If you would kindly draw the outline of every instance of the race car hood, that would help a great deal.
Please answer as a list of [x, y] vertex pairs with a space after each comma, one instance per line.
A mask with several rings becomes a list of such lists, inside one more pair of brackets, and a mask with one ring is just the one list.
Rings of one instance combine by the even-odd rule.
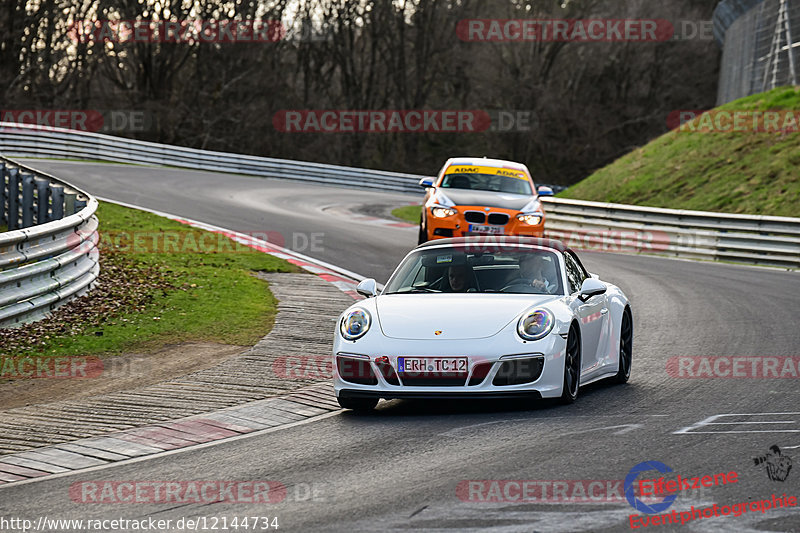
[[401, 339], [432, 340], [458, 340], [483, 338], [495, 335], [526, 310], [534, 306], [551, 302], [559, 297], [547, 295], [486, 294], [472, 293], [444, 294], [424, 293], [426, 294], [398, 294], [379, 296], [375, 303], [381, 330], [386, 337]]
[[478, 206], [493, 207], [519, 211], [534, 199], [534, 196], [504, 193], [488, 191], [444, 188], [438, 190], [452, 201], [457, 206]]

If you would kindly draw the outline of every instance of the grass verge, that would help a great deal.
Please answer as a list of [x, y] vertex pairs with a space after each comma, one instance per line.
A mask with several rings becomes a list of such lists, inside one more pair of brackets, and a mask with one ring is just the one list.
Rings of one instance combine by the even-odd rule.
[[391, 213], [394, 217], [398, 218], [413, 224], [419, 224], [420, 220], [421, 210], [422, 205], [411, 205], [398, 208], [392, 210]]
[[[797, 216], [800, 199], [800, 132], [741, 131], [708, 133], [679, 128], [626, 155], [560, 194], [564, 198], [684, 209], [785, 216]], [[777, 110], [800, 111], [800, 88], [785, 87], [737, 100], [716, 109], [723, 111], [769, 111]], [[695, 119], [694, 125], [704, 125], [702, 116]]]
[[14, 329], [0, 330], [3, 355], [75, 355], [116, 354], [133, 351], [154, 351], [166, 344], [190, 341], [201, 341], [240, 345], [252, 345], [271, 329], [277, 305], [266, 282], [254, 276], [255, 272], [293, 272], [299, 269], [285, 261], [240, 245], [220, 235], [211, 234], [153, 214], [102, 202], [97, 214], [100, 222], [101, 273], [97, 288], [80, 298], [58, 309], [51, 318]]

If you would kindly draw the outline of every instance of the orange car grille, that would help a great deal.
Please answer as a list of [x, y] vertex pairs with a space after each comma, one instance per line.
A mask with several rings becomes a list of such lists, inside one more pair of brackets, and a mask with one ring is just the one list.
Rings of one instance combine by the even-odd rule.
[[488, 220], [485, 213], [477, 211], [466, 211], [463, 216], [468, 223], [479, 224], [483, 224], [487, 222], [491, 225], [506, 225], [510, 219], [509, 215], [504, 213], [490, 213], [488, 216]]

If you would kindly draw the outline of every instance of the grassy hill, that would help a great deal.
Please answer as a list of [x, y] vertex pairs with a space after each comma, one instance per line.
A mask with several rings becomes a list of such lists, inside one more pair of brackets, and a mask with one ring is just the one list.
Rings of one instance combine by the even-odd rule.
[[[603, 168], [559, 195], [565, 198], [686, 209], [800, 217], [800, 132], [770, 131], [707, 132], [710, 117], [716, 119], [714, 112], [697, 117], [691, 122], [660, 137]], [[758, 111], [787, 110], [798, 111], [794, 116], [800, 119], [800, 87], [785, 87], [737, 100], [716, 109], [720, 111]]]

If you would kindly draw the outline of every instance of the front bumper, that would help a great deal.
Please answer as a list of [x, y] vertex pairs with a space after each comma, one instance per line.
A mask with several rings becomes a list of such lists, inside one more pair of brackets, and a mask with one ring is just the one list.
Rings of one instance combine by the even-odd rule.
[[[537, 225], [530, 225], [522, 222], [515, 217], [521, 213], [518, 211], [491, 207], [490, 212], [486, 212], [484, 207], [478, 206], [457, 206], [452, 208], [457, 211], [456, 215], [444, 218], [436, 218], [430, 212], [429, 207], [426, 216], [427, 240], [473, 236], [482, 236], [495, 235], [536, 237], [540, 238], [544, 237], [545, 216], [543, 212], [541, 222]], [[497, 233], [488, 233], [472, 231], [471, 227], [476, 225], [467, 221], [466, 216], [468, 212], [483, 212], [489, 214], [500, 214], [508, 216], [508, 222], [504, 224], [490, 224], [487, 217], [487, 221], [477, 225], [493, 227]]]
[[[495, 336], [487, 339], [428, 341], [389, 339], [381, 335], [367, 342], [363, 339], [353, 343], [337, 339], [334, 344], [334, 386], [337, 397], [398, 399], [425, 398], [457, 399], [472, 398], [556, 398], [562, 395], [566, 341], [559, 334], [553, 333], [540, 341], [524, 343], [517, 339], [501, 341]], [[441, 372], [424, 375], [399, 372], [398, 357], [440, 357], [468, 359], [468, 370], [462, 374]]]
[[442, 392], [420, 391], [422, 392], [406, 391], [375, 391], [355, 389], [341, 389], [336, 396], [339, 398], [370, 399], [429, 399], [452, 400], [503, 399], [524, 399], [533, 400], [542, 399], [542, 395], [537, 391], [508, 391], [486, 392], [481, 393], [473, 392], [454, 392], [450, 391]]

